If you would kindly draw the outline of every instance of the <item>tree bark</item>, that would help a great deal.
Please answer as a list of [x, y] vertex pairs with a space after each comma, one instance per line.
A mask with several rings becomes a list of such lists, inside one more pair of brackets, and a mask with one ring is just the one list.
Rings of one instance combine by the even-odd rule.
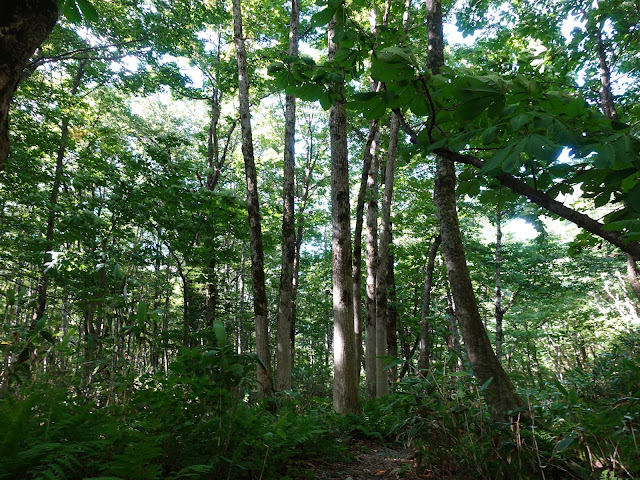
[[419, 359], [418, 368], [422, 370], [428, 369], [430, 360], [431, 350], [431, 342], [430, 335], [431, 329], [429, 317], [430, 315], [430, 308], [431, 294], [433, 283], [433, 275], [435, 268], [435, 260], [441, 241], [440, 234], [434, 238], [429, 248], [427, 264], [425, 275], [425, 281], [422, 298], [421, 319], [421, 333], [419, 347]]
[[[498, 360], [490, 342], [479, 312], [467, 265], [459, 227], [455, 191], [456, 177], [454, 162], [437, 155], [434, 191], [434, 199], [441, 231], [443, 252], [449, 281], [455, 306], [455, 314], [458, 318], [468, 358], [474, 373], [480, 383], [490, 382], [483, 393], [493, 417], [497, 420], [504, 420], [508, 415], [508, 411], [522, 406], [522, 401]], [[427, 19], [429, 23], [429, 50], [427, 66], [434, 74], [438, 74], [441, 67], [444, 63], [441, 0], [427, 0]]]
[[[369, 168], [367, 173], [366, 190], [367, 209], [365, 237], [366, 252], [365, 253], [366, 275], [365, 315], [366, 321], [365, 339], [366, 343], [365, 356], [366, 390], [368, 398], [372, 398], [376, 395], [378, 378], [377, 372], [379, 361], [377, 357], [377, 338], [378, 332], [377, 327], [376, 282], [378, 254], [377, 243], [378, 193], [378, 157], [375, 151], [371, 151], [369, 156], [368, 163]], [[375, 148], [375, 141], [370, 148]]]
[[[293, 288], [294, 266], [296, 251], [295, 218], [294, 209], [295, 177], [295, 133], [296, 97], [292, 95], [286, 95], [284, 147], [284, 174], [283, 197], [282, 242], [282, 258], [278, 310], [277, 333], [276, 337], [277, 348], [276, 359], [277, 363], [276, 378], [276, 389], [281, 390], [291, 390], [292, 356], [292, 330], [294, 309]], [[289, 56], [295, 57], [298, 53], [299, 0], [291, 0], [291, 9], [289, 43]]]
[[4, 169], [5, 163], [9, 153], [9, 126], [8, 117], [10, 102], [21, 79], [22, 73], [26, 67], [29, 59], [50, 33], [57, 21], [58, 13], [56, 0], [6, 0], [2, 6], [2, 13], [0, 17], [0, 172]]
[[391, 119], [388, 152], [385, 170], [385, 186], [383, 196], [380, 229], [380, 234], [378, 268], [376, 276], [376, 342], [377, 348], [376, 379], [376, 396], [382, 396], [388, 393], [389, 384], [388, 371], [383, 367], [389, 362], [382, 357], [388, 357], [387, 344], [387, 323], [388, 319], [387, 302], [387, 273], [390, 255], [391, 235], [391, 205], [392, 201], [399, 128], [399, 120], [397, 115], [393, 112]]
[[269, 342], [267, 297], [265, 283], [263, 246], [257, 180], [257, 174], [255, 166], [250, 113], [248, 68], [246, 51], [242, 28], [241, 0], [233, 0], [234, 39], [238, 68], [239, 105], [242, 140], [242, 151], [244, 160], [247, 191], [247, 204], [251, 251], [251, 267], [254, 311], [256, 334], [256, 350], [264, 366], [258, 364], [257, 373], [259, 396], [264, 397], [269, 396], [273, 391]]
[[[605, 116], [610, 119], [614, 120], [618, 120], [618, 115], [611, 87], [611, 75], [605, 47], [602, 37], [601, 27], [597, 27], [594, 33], [597, 44], [597, 50], [600, 69], [601, 89], [600, 95], [601, 101], [601, 107]], [[629, 283], [637, 299], [640, 300], [640, 281], [638, 278], [638, 270], [636, 261], [639, 257], [635, 257], [627, 251], [627, 275]]]
[[503, 213], [498, 205], [496, 209], [496, 236], [495, 259], [495, 269], [496, 273], [495, 290], [495, 308], [496, 330], [496, 341], [495, 339], [496, 354], [498, 361], [502, 361], [503, 324], [503, 320], [505, 312], [502, 305], [502, 288], [501, 283], [502, 261], [502, 217]]
[[520, 407], [522, 402], [510, 380], [499, 362], [490, 342], [479, 312], [467, 266], [457, 217], [455, 189], [455, 170], [453, 162], [438, 156], [434, 192], [434, 198], [441, 230], [443, 252], [450, 285], [455, 305], [455, 314], [458, 318], [468, 358], [474, 373], [480, 383], [491, 381], [483, 393], [494, 418], [501, 420], [507, 417], [508, 411]]
[[[330, 107], [331, 179], [332, 227], [333, 314], [334, 322], [333, 348], [334, 366], [333, 407], [337, 413], [360, 413], [360, 406], [358, 391], [358, 371], [353, 312], [353, 286], [351, 273], [352, 261], [350, 223], [349, 183], [346, 115], [343, 91], [344, 79], [334, 86], [339, 95], [338, 100]], [[334, 57], [339, 45], [334, 41], [336, 21], [335, 16], [329, 25], [329, 58]]]
[[[395, 280], [394, 257], [391, 252], [388, 257], [387, 278], [386, 286], [388, 291], [386, 308], [387, 312], [387, 353], [389, 357], [398, 358], [398, 312], [396, 307], [397, 297], [397, 293]], [[388, 379], [391, 390], [395, 389], [397, 382], [398, 374], [397, 367], [395, 364], [388, 369]], [[391, 243], [394, 241], [391, 238]]]
[[[367, 189], [367, 181], [373, 156], [377, 153], [377, 139], [379, 135], [378, 122], [375, 120], [370, 123], [368, 136], [367, 136], [363, 153], [363, 161], [362, 174], [356, 206], [356, 217], [353, 248], [353, 265], [352, 269], [353, 285], [354, 311], [354, 321], [356, 337], [356, 345], [358, 356], [358, 365], [360, 365], [362, 358], [362, 301], [361, 297], [362, 277], [361, 265], [362, 259], [362, 235], [364, 211], [364, 207]], [[367, 383], [367, 394], [371, 399], [370, 389], [375, 389], [375, 372], [369, 372], [367, 369], [367, 361], [365, 357], [365, 376], [372, 379], [370, 388], [368, 380]]]

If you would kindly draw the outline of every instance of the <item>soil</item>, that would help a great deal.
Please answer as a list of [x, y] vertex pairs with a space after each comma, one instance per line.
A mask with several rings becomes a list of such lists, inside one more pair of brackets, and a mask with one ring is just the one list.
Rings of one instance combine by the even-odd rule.
[[418, 479], [428, 478], [428, 475], [417, 475], [412, 472], [413, 459], [412, 452], [401, 445], [387, 445], [376, 439], [350, 439], [348, 447], [350, 452], [342, 458], [321, 458], [304, 461], [295, 466], [295, 475], [289, 477], [295, 480], [375, 480]]

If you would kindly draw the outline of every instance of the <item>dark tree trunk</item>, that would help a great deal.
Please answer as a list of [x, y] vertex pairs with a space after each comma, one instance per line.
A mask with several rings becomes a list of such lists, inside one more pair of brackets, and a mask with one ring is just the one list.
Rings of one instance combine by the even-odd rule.
[[264, 259], [258, 190], [257, 183], [257, 174], [255, 166], [250, 113], [248, 68], [246, 51], [242, 28], [241, 0], [233, 0], [234, 40], [238, 65], [238, 78], [240, 121], [242, 136], [242, 149], [245, 167], [247, 194], [247, 203], [251, 250], [251, 266], [254, 310], [256, 334], [256, 351], [265, 366], [257, 365], [259, 395], [263, 397], [269, 396], [273, 391], [269, 342], [267, 297], [265, 284]]
[[376, 395], [381, 396], [387, 394], [389, 389], [388, 372], [384, 367], [389, 362], [382, 357], [388, 357], [387, 344], [388, 315], [387, 302], [387, 272], [389, 263], [392, 232], [391, 219], [391, 206], [393, 194], [396, 156], [397, 152], [399, 127], [399, 117], [393, 112], [391, 119], [389, 142], [384, 181], [385, 186], [383, 195], [380, 230], [378, 269], [376, 275], [376, 352], [377, 356], [376, 369]]
[[[333, 302], [334, 333], [333, 338], [334, 373], [333, 402], [334, 410], [340, 413], [360, 413], [360, 405], [358, 390], [358, 371], [353, 311], [352, 254], [351, 246], [348, 157], [347, 140], [347, 126], [344, 95], [340, 95], [337, 101], [330, 107], [331, 167], [331, 197], [333, 233], [332, 240]], [[335, 16], [329, 26], [329, 56], [331, 59], [339, 47], [334, 41], [336, 22]], [[337, 86], [339, 90], [344, 87], [343, 79]]]
[[454, 164], [449, 160], [438, 157], [434, 190], [434, 202], [437, 208], [441, 231], [443, 252], [455, 307], [455, 314], [459, 321], [468, 358], [474, 373], [481, 384], [491, 381], [483, 393], [494, 418], [502, 420], [507, 417], [508, 411], [520, 407], [523, 403], [501, 365], [492, 347], [478, 309], [467, 266], [459, 228], [456, 206], [455, 185], [456, 178]]
[[496, 339], [495, 344], [498, 361], [502, 361], [503, 327], [503, 320], [505, 312], [502, 302], [502, 288], [501, 284], [502, 262], [502, 217], [503, 213], [498, 206], [497, 208], [496, 215], [496, 236], [495, 259], [496, 282], [495, 283], [495, 308], [496, 330]]
[[[494, 418], [501, 421], [507, 417], [508, 411], [520, 407], [522, 402], [511, 381], [506, 374], [494, 352], [479, 312], [467, 265], [459, 227], [455, 193], [456, 181], [455, 167], [453, 161], [437, 156], [436, 161], [436, 172], [434, 190], [434, 200], [440, 225], [443, 252], [449, 281], [455, 306], [455, 314], [459, 321], [468, 358], [474, 373], [480, 383], [490, 382], [483, 393]], [[441, 0], [427, 0], [427, 19], [429, 23], [429, 42], [428, 67], [434, 74], [438, 74], [444, 63]]]
[[55, 25], [58, 17], [57, 0], [6, 0], [2, 3], [0, 18], [0, 171], [4, 169], [5, 163], [9, 153], [9, 130], [8, 113], [11, 100], [31, 56], [47, 37]]
[[[601, 29], [598, 27], [594, 33], [597, 43], [597, 50], [600, 69], [601, 89], [600, 93], [601, 105], [604, 115], [608, 118], [614, 120], [618, 120], [618, 115], [611, 88], [611, 75], [605, 47], [602, 37]], [[640, 300], [640, 280], [638, 279], [637, 258], [627, 252], [627, 274], [628, 280], [637, 300]]]
[[441, 242], [441, 238], [439, 234], [434, 239], [429, 248], [427, 264], [425, 275], [425, 281], [422, 298], [421, 319], [421, 331], [419, 347], [419, 361], [418, 365], [419, 369], [428, 369], [430, 360], [431, 350], [431, 340], [430, 336], [431, 328], [429, 316], [430, 316], [430, 308], [431, 294], [433, 283], [433, 275], [435, 267], [435, 261], [438, 249]]
[[[291, 384], [293, 339], [292, 335], [294, 316], [293, 282], [296, 251], [295, 217], [294, 210], [295, 176], [295, 133], [296, 97], [292, 95], [286, 95], [284, 150], [284, 168], [282, 238], [282, 255], [277, 328], [277, 352], [276, 389], [281, 390], [291, 390]], [[289, 55], [293, 57], [298, 54], [299, 0], [291, 0], [291, 12], [289, 42]]]

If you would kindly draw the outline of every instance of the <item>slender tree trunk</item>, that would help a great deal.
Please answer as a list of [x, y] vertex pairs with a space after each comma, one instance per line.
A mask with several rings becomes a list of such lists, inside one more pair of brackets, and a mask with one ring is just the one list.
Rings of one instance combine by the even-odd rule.
[[419, 347], [419, 360], [418, 367], [422, 370], [428, 369], [431, 355], [431, 341], [430, 334], [431, 330], [430, 319], [430, 308], [431, 294], [433, 282], [433, 275], [435, 268], [435, 261], [438, 249], [441, 242], [441, 238], [438, 234], [431, 243], [428, 253], [427, 265], [425, 273], [425, 281], [422, 298], [421, 319], [421, 333]]
[[[344, 95], [340, 93], [338, 100], [330, 107], [331, 179], [332, 227], [333, 312], [334, 324], [333, 346], [334, 368], [333, 405], [335, 411], [341, 413], [359, 413], [360, 407], [358, 392], [358, 371], [353, 312], [352, 257], [350, 223], [349, 182], [347, 139], [347, 127]], [[334, 57], [339, 45], [334, 41], [336, 22], [335, 16], [329, 25], [329, 58]], [[344, 79], [337, 86], [339, 90], [344, 87]]]
[[305, 171], [302, 183], [302, 192], [300, 196], [300, 205], [297, 211], [297, 231], [295, 241], [295, 254], [293, 268], [293, 276], [292, 299], [293, 308], [291, 329], [292, 361], [295, 361], [295, 351], [294, 346], [297, 303], [297, 295], [299, 284], [299, 276], [301, 252], [301, 248], [304, 230], [306, 209], [311, 195], [313, 174], [316, 164], [317, 158], [314, 151], [313, 130], [309, 120], [308, 137], [309, 141], [307, 151], [305, 163]]
[[5, 163], [9, 153], [9, 126], [8, 117], [10, 102], [31, 56], [47, 37], [57, 22], [58, 12], [56, 0], [6, 0], [2, 3], [0, 18], [0, 172], [4, 169]]
[[[398, 312], [396, 307], [397, 295], [395, 280], [394, 257], [391, 252], [388, 258], [387, 277], [387, 287], [388, 291], [386, 308], [387, 310], [387, 352], [389, 357], [398, 358]], [[388, 377], [391, 388], [395, 389], [398, 376], [397, 367], [395, 364], [388, 369]]]
[[[55, 225], [57, 217], [57, 207], [60, 188], [62, 184], [64, 161], [67, 148], [69, 129], [69, 119], [67, 115], [64, 115], [61, 123], [60, 132], [60, 140], [56, 157], [56, 164], [54, 172], [54, 176], [49, 197], [47, 220], [45, 235], [44, 250], [44, 255], [47, 262], [53, 260], [52, 255], [54, 244]], [[49, 276], [45, 269], [38, 282], [36, 306], [29, 327], [32, 332], [37, 324], [44, 316], [48, 299], [48, 292]], [[85, 60], [79, 62], [70, 93], [71, 98], [77, 94], [84, 72]], [[18, 360], [18, 365], [23, 363], [28, 360], [31, 352], [31, 340], [20, 353]]]
[[377, 355], [376, 372], [376, 395], [381, 396], [387, 394], [389, 385], [388, 378], [388, 372], [384, 367], [388, 361], [383, 358], [388, 356], [387, 345], [387, 323], [388, 319], [387, 302], [387, 272], [389, 263], [391, 239], [391, 205], [392, 201], [399, 128], [399, 117], [393, 112], [391, 119], [388, 153], [385, 170], [385, 186], [383, 196], [380, 229], [380, 234], [378, 268], [376, 276], [376, 351]]
[[[438, 156], [436, 160], [436, 170], [434, 190], [434, 199], [441, 231], [443, 253], [455, 306], [455, 313], [459, 320], [468, 358], [475, 375], [482, 384], [490, 382], [483, 393], [494, 418], [501, 421], [508, 416], [508, 411], [520, 407], [523, 403], [497, 358], [490, 342], [479, 312], [467, 265], [459, 227], [455, 192], [456, 180], [455, 167], [452, 161]], [[444, 62], [441, 0], [427, 0], [427, 19], [429, 24], [428, 43], [429, 47], [428, 66], [433, 73], [437, 74]]]
[[365, 354], [366, 390], [368, 398], [372, 398], [376, 395], [378, 377], [377, 372], [379, 362], [377, 358], [377, 337], [378, 333], [376, 325], [377, 318], [376, 307], [376, 280], [378, 253], [377, 248], [378, 186], [378, 156], [374, 150], [368, 160], [369, 168], [367, 173], [366, 190], [367, 208], [365, 238], [366, 251], [365, 255], [366, 271], [366, 291], [365, 304], [366, 326], [366, 347]]
[[498, 361], [502, 361], [503, 326], [503, 320], [505, 312], [502, 305], [502, 291], [501, 282], [502, 260], [502, 217], [503, 213], [498, 206], [496, 212], [496, 236], [495, 259], [496, 280], [495, 283], [495, 308], [496, 330], [496, 339], [495, 344]]
[[247, 193], [247, 202], [251, 249], [251, 266], [254, 310], [256, 330], [256, 347], [257, 353], [265, 367], [257, 366], [259, 396], [264, 397], [269, 396], [273, 391], [268, 324], [268, 311], [264, 269], [264, 259], [260, 213], [257, 182], [257, 174], [255, 166], [250, 114], [249, 93], [249, 84], [247, 58], [242, 28], [241, 0], [233, 0], [234, 40], [238, 65], [238, 77], [240, 122], [242, 134], [242, 149], [245, 166]]
[[[362, 235], [364, 211], [364, 206], [366, 197], [368, 178], [370, 171], [372, 159], [377, 153], [377, 138], [379, 133], [377, 120], [370, 123], [369, 132], [365, 144], [363, 155], [363, 162], [362, 175], [356, 207], [356, 219], [354, 236], [352, 277], [353, 275], [354, 323], [356, 330], [356, 346], [358, 354], [358, 365], [360, 366], [362, 359], [362, 301], [361, 297], [362, 281], [362, 273], [361, 269], [362, 257]], [[371, 389], [375, 390], [375, 371], [369, 371], [367, 368], [367, 361], [365, 357], [365, 374], [368, 380], [371, 377], [371, 383], [367, 380], [367, 395], [371, 398]], [[366, 338], [368, 339], [368, 333], [365, 331]], [[368, 324], [364, 326], [368, 329]]]
[[[611, 87], [611, 75], [604, 43], [602, 39], [602, 33], [599, 26], [594, 33], [597, 43], [597, 50], [600, 69], [601, 89], [600, 93], [601, 103], [601, 107], [605, 116], [610, 119], [617, 120], [618, 116]], [[629, 283], [637, 299], [640, 300], [640, 281], [638, 277], [637, 259], [633, 257], [630, 253], [627, 253], [627, 275]]]
[[[294, 208], [295, 178], [295, 133], [296, 97], [292, 95], [286, 95], [284, 150], [284, 169], [282, 239], [282, 261], [278, 310], [277, 335], [277, 354], [276, 389], [281, 390], [291, 390], [292, 354], [292, 330], [294, 311], [293, 286], [294, 268], [296, 253], [295, 219]], [[299, 0], [291, 0], [291, 9], [289, 41], [289, 56], [297, 56], [298, 48]]]

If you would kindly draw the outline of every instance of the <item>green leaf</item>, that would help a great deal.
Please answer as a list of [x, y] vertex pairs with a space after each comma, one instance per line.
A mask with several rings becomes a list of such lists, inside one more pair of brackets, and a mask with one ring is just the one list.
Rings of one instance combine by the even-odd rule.
[[52, 344], [55, 344], [55, 340], [53, 336], [49, 331], [43, 330], [41, 332], [40, 330], [40, 335], [46, 340]]
[[84, 18], [89, 21], [95, 23], [99, 22], [99, 15], [92, 4], [91, 4], [89, 0], [76, 0], [78, 6]]
[[66, 0], [63, 10], [65, 16], [70, 22], [75, 23], [80, 23], [82, 19], [82, 15], [77, 5], [75, 0]]
[[447, 373], [447, 376], [456, 377], [466, 377], [471, 375], [470, 372], [466, 371], [460, 371], [458, 372], [451, 372]]
[[225, 346], [227, 342], [227, 334], [224, 325], [219, 320], [215, 320], [213, 323], [214, 332], [216, 337], [217, 346], [221, 348]]
[[487, 388], [492, 381], [493, 380], [493, 376], [486, 381], [479, 387], [479, 391], [482, 392]]
[[555, 377], [553, 382], [563, 396], [567, 397], [569, 396], [568, 392], [561, 382], [556, 378]]
[[330, 5], [326, 8], [314, 14], [311, 18], [310, 25], [313, 27], [317, 27], [327, 25], [331, 20], [336, 12], [337, 8]]
[[142, 301], [138, 303], [136, 316], [138, 324], [142, 325], [147, 322], [148, 318], [148, 306], [146, 302]]
[[12, 306], [15, 304], [16, 296], [15, 290], [12, 288], [8, 288], [6, 294], [7, 300], [7, 304], [8, 306]]
[[47, 318], [46, 314], [44, 315], [43, 315], [41, 319], [35, 324], [34, 329], [36, 332], [42, 329], [44, 326], [46, 322]]
[[575, 439], [575, 437], [571, 435], [569, 435], [558, 442], [555, 446], [552, 455], [552, 457], [563, 451], [569, 447], [572, 444]]

